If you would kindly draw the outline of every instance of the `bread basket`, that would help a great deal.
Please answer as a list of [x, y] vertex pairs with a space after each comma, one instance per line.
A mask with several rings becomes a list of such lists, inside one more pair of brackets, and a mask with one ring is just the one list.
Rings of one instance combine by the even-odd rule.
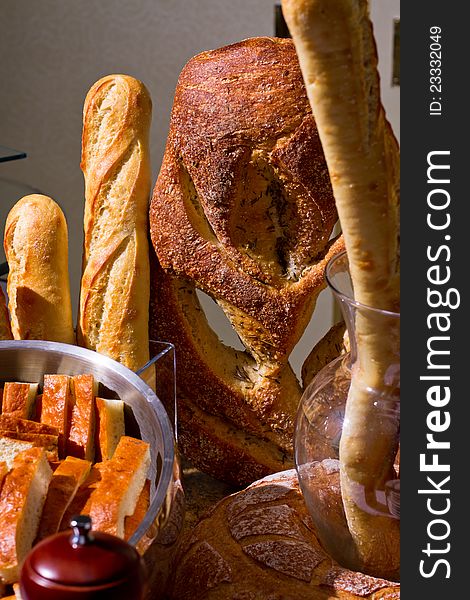
[[[71, 375], [91, 373], [99, 383], [99, 394], [109, 398], [118, 397], [132, 410], [126, 410], [126, 434], [129, 427], [133, 436], [137, 425], [141, 438], [150, 443], [151, 461], [148, 477], [151, 482], [150, 504], [147, 513], [129, 540], [135, 546], [142, 552], [150, 545], [164, 525], [166, 518], [170, 511], [173, 494], [175, 466], [175, 454], [173, 430], [168, 415], [160, 400], [148, 385], [135, 373], [112, 359], [87, 349], [62, 343], [42, 341], [25, 341], [0, 341], [0, 381], [39, 382], [42, 387], [43, 374], [61, 373]], [[158, 360], [163, 353], [159, 352], [139, 373]]]

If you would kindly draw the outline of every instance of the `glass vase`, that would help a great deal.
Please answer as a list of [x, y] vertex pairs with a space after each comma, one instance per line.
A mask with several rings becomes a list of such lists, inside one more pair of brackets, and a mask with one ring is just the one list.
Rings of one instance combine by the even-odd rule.
[[[340, 443], [344, 426], [353, 424], [367, 432], [374, 446], [371, 452], [372, 467], [378, 471], [372, 485], [355, 483], [354, 500], [363, 512], [381, 519], [399, 520], [400, 511], [400, 493], [397, 458], [399, 431], [400, 387], [399, 344], [400, 316], [396, 313], [365, 306], [355, 301], [346, 252], [332, 258], [326, 269], [327, 283], [340, 307], [347, 328], [350, 350], [342, 354], [322, 369], [305, 389], [299, 405], [295, 433], [295, 462], [303, 495], [322, 544], [334, 559], [347, 568], [372, 572], [374, 568], [365, 568], [354, 547], [344, 512], [344, 499], [340, 482], [344, 483], [344, 473], [339, 463]], [[374, 356], [358, 349], [357, 338], [365, 330], [381, 339], [381, 364], [367, 371], [375, 373], [361, 398], [367, 401], [363, 419], [351, 419], [348, 412], [345, 425], [346, 403], [351, 385], [351, 375], [355, 370], [368, 369], [367, 361], [374, 361]], [[369, 458], [361, 447], [358, 453], [369, 467]], [[326, 485], [336, 489], [336, 495], [326, 491]], [[378, 453], [380, 458], [372, 458], [372, 454]]]

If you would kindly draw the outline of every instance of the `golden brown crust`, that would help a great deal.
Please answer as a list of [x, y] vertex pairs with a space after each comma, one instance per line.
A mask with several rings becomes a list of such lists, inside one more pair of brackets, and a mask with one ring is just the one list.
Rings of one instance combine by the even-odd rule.
[[[176, 558], [170, 596], [174, 600], [187, 600], [198, 597], [214, 600], [233, 600], [239, 598], [250, 600], [267, 600], [272, 598], [318, 600], [332, 598], [347, 600], [397, 600], [400, 595], [398, 584], [344, 569], [332, 560], [319, 543], [317, 532], [307, 511], [294, 470], [272, 475], [254, 483], [246, 489], [224, 499], [211, 509], [187, 536]], [[326, 504], [333, 502], [340, 508], [339, 485], [336, 489], [329, 487], [322, 492], [328, 497]], [[347, 531], [343, 514], [341, 518]]]
[[9, 213], [5, 226], [4, 247], [9, 267], [8, 284], [7, 288], [12, 332], [15, 339], [31, 339], [48, 340], [73, 344], [75, 339], [72, 321], [72, 313], [68, 269], [68, 237], [66, 220], [59, 206], [49, 197], [34, 193], [19, 200]]
[[66, 443], [66, 454], [80, 459], [92, 460], [94, 455], [95, 402], [94, 401], [96, 386], [92, 375], [85, 374], [72, 377], [72, 384], [73, 404], [71, 412], [71, 418], [69, 434]]
[[0, 578], [7, 583], [12, 583], [18, 581], [19, 575], [19, 568], [27, 553], [30, 549], [35, 538], [47, 489], [52, 473], [46, 461], [44, 451], [39, 448], [32, 448], [19, 453], [14, 459], [13, 468], [8, 474], [5, 479], [0, 496], [0, 517], [2, 525], [2, 534], [0, 538]]
[[118, 445], [112, 459], [102, 463], [101, 478], [87, 500], [83, 512], [91, 517], [95, 530], [112, 534], [124, 538], [125, 517], [133, 514], [140, 494], [145, 483], [150, 461], [149, 443], [123, 435]]
[[140, 82], [126, 75], [110, 75], [97, 81], [87, 94], [84, 107], [82, 147], [82, 168], [85, 180], [84, 246], [79, 319], [77, 332], [79, 344], [107, 355], [135, 371], [148, 361], [148, 311], [149, 289], [148, 240], [148, 205], [150, 189], [150, 163], [148, 141], [151, 113], [151, 101], [145, 86]]
[[73, 499], [79, 487], [87, 477], [92, 466], [90, 461], [86, 461], [72, 457], [68, 457], [61, 462], [54, 472], [49, 486], [36, 539], [36, 543], [49, 535], [57, 533], [63, 516], [67, 508]]
[[31, 420], [24, 419], [8, 414], [0, 414], [0, 433], [3, 431], [14, 431], [18, 433], [33, 433], [53, 435], [58, 436], [59, 432], [57, 428], [49, 425]]
[[2, 408], [2, 413], [11, 415], [9, 416], [25, 419], [29, 419], [33, 411], [33, 406], [38, 386], [37, 384], [22, 383], [16, 382], [6, 382], [3, 389]]
[[59, 433], [59, 453], [62, 458], [65, 450], [65, 444], [68, 433], [69, 419], [69, 412], [71, 408], [71, 401], [70, 380], [68, 376], [55, 374], [51, 375], [45, 374], [44, 379], [43, 392], [42, 396], [40, 421], [57, 429]]
[[[187, 398], [202, 410], [227, 420], [229, 425], [274, 445], [282, 452], [292, 455], [293, 422], [301, 390], [287, 360], [310, 318], [317, 296], [324, 285], [323, 270], [329, 258], [342, 247], [328, 242], [336, 217], [328, 174], [291, 40], [256, 38], [193, 57], [182, 71], [176, 90], [167, 147], [150, 206], [151, 235], [158, 259], [166, 274], [155, 271], [151, 311], [151, 336], [175, 342], [178, 354], [180, 402]], [[207, 324], [195, 293], [198, 287], [218, 301], [248, 351], [239, 353], [221, 343]], [[190, 455], [190, 459], [201, 462], [205, 457]], [[244, 475], [237, 483], [248, 483]], [[228, 464], [232, 459], [225, 453]]]

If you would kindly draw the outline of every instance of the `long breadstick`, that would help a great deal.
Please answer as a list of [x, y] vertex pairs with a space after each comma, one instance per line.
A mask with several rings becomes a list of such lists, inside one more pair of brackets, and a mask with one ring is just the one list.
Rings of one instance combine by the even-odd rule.
[[124, 75], [111, 75], [101, 79], [92, 86], [86, 98], [84, 108], [82, 150], [82, 168], [85, 180], [84, 248], [78, 331], [78, 340], [80, 344], [107, 355], [134, 370], [144, 366], [149, 356], [148, 321], [149, 289], [148, 227], [148, 206], [151, 180], [148, 139], [151, 116], [151, 100], [145, 86], [134, 78]]
[[[282, 0], [283, 12], [295, 44], [308, 94], [325, 154], [347, 249], [356, 300], [366, 305], [396, 311], [399, 296], [398, 263], [398, 220], [399, 160], [398, 147], [385, 116], [380, 100], [376, 50], [366, 0]], [[389, 364], [398, 362], [399, 346], [399, 319], [390, 318], [387, 331], [383, 330], [378, 313], [358, 311], [356, 322], [358, 360], [353, 372], [340, 447], [342, 496], [349, 527], [359, 555], [363, 571], [384, 577], [397, 578], [399, 566], [399, 522], [386, 516], [373, 516], [365, 505], [390, 476], [397, 445], [397, 420], [382, 419], [375, 408], [369, 390], [398, 394], [397, 390], [385, 390], [385, 375]]]

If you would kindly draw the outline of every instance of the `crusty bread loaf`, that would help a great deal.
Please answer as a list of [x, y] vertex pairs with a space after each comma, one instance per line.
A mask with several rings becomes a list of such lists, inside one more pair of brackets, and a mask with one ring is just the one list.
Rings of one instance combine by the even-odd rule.
[[60, 526], [60, 531], [70, 528], [70, 520], [77, 514], [89, 514], [84, 512], [84, 508], [89, 498], [93, 491], [99, 484], [101, 477], [103, 467], [103, 463], [95, 463], [91, 468], [89, 475], [79, 487], [74, 497], [65, 511]]
[[8, 311], [6, 304], [5, 296], [2, 289], [0, 289], [0, 340], [10, 340], [14, 338], [11, 331], [10, 319]]
[[92, 492], [83, 510], [84, 514], [88, 514], [92, 518], [93, 529], [118, 536], [124, 539], [125, 529], [125, 517], [132, 515], [135, 511], [137, 502], [145, 483], [150, 463], [150, 450], [147, 442], [123, 435], [111, 460], [102, 463], [101, 478], [96, 487]]
[[[283, 0], [283, 12], [293, 38], [327, 162], [346, 246], [355, 300], [363, 305], [389, 311], [397, 311], [399, 304], [399, 149], [381, 102], [376, 48], [367, 0]], [[399, 578], [400, 556], [400, 522], [384, 508], [377, 508], [371, 499], [384, 492], [386, 482], [395, 475], [393, 467], [399, 441], [399, 416], [384, 418], [371, 397], [371, 389], [381, 403], [390, 401], [395, 404], [399, 401], [399, 375], [395, 381], [392, 373], [399, 373], [399, 318], [360, 308], [355, 312], [356, 363], [353, 368], [339, 450], [342, 493], [349, 528], [362, 562], [361, 571], [389, 578]]]
[[72, 457], [66, 457], [54, 471], [52, 477], [48, 490], [36, 539], [37, 542], [58, 531], [64, 514], [74, 497], [78, 489], [88, 476], [92, 465], [90, 461], [83, 460]]
[[[173, 577], [168, 594], [171, 600], [192, 600], [196, 598], [207, 598], [213, 600], [231, 600], [238, 598], [297, 600], [324, 600], [336, 598], [344, 600], [397, 600], [400, 596], [400, 585], [345, 569], [333, 560], [319, 543], [317, 531], [307, 511], [295, 472], [291, 470], [275, 474], [253, 484], [246, 489], [224, 499], [211, 509], [193, 530], [189, 532], [174, 562]], [[325, 504], [335, 516], [338, 528], [348, 533], [339, 493], [339, 484], [318, 490], [324, 495]]]
[[71, 409], [71, 399], [70, 380], [68, 376], [57, 374], [51, 375], [45, 374], [44, 379], [43, 392], [42, 396], [40, 422], [57, 428], [59, 436], [59, 453], [62, 458], [65, 450], [65, 444], [70, 423], [69, 418], [69, 413]]
[[148, 139], [151, 115], [151, 101], [145, 86], [140, 82], [126, 75], [110, 75], [96, 82], [86, 96], [83, 115], [82, 158], [81, 164], [85, 181], [84, 248], [79, 317], [77, 332], [79, 344], [111, 357], [133, 370], [143, 366], [149, 358], [148, 336], [149, 271], [148, 250], [148, 205], [151, 181]]
[[32, 448], [20, 453], [15, 457], [12, 469], [5, 478], [0, 495], [0, 521], [2, 525], [2, 530], [0, 538], [0, 576], [4, 582], [9, 583], [17, 582], [21, 565], [35, 538], [52, 472], [48, 464], [44, 450], [37, 448]]
[[66, 453], [68, 455], [87, 460], [93, 460], [94, 452], [95, 408], [95, 403], [94, 399], [97, 391], [97, 385], [92, 375], [88, 374], [73, 376], [71, 385], [72, 393], [72, 405], [70, 426], [68, 438], [66, 441]]
[[68, 236], [65, 218], [59, 206], [50, 197], [34, 194], [22, 198], [11, 210], [6, 221], [4, 241], [5, 252], [9, 267], [8, 284], [7, 288], [12, 332], [15, 339], [33, 339], [48, 340], [73, 344], [75, 339], [73, 328], [68, 269]]
[[[323, 272], [328, 259], [341, 248], [341, 242], [328, 242], [337, 217], [328, 173], [291, 40], [256, 38], [193, 57], [182, 71], [176, 90], [169, 135], [162, 166], [154, 191], [150, 214], [151, 236], [160, 265], [155, 265], [151, 312], [151, 337], [175, 342], [178, 368], [179, 442], [183, 452], [200, 468], [234, 483], [243, 484], [292, 464], [293, 426], [301, 388], [287, 360], [310, 318], [319, 292], [324, 287]], [[196, 295], [196, 287], [210, 295], [225, 312], [247, 350], [237, 351], [221, 343], [209, 326]]]
[[96, 397], [95, 399], [96, 407], [96, 431], [95, 452], [95, 460], [99, 462], [111, 459], [119, 442], [121, 437], [125, 434], [124, 407], [124, 402], [121, 400], [108, 400]]
[[8, 414], [14, 417], [29, 419], [32, 414], [34, 402], [37, 394], [38, 384], [28, 383], [6, 382], [3, 389], [2, 408], [2, 414]]

